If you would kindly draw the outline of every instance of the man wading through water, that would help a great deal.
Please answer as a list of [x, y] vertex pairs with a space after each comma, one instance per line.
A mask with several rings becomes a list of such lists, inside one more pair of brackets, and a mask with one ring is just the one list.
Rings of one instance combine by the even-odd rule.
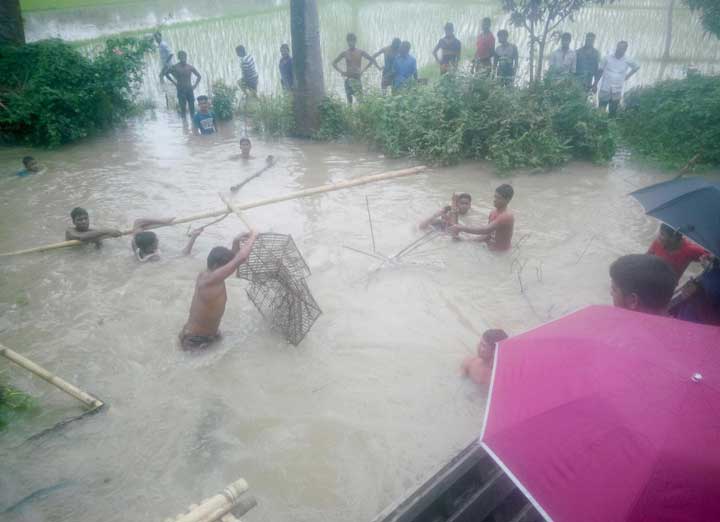
[[[186, 104], [191, 117], [195, 112], [194, 101], [194, 90], [198, 85], [201, 79], [199, 72], [191, 65], [187, 63], [187, 53], [184, 51], [179, 51], [177, 55], [179, 62], [166, 70], [165, 77], [176, 86], [180, 113], [184, 119], [186, 112]], [[192, 83], [193, 74], [197, 77], [196, 82]]]

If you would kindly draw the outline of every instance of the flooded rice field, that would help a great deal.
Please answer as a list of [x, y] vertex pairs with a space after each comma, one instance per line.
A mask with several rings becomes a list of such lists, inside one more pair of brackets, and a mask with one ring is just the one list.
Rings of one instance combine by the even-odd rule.
[[[213, 245], [227, 245], [244, 227], [234, 216], [204, 231], [189, 258], [179, 254], [187, 240], [186, 225], [159, 230], [163, 259], [139, 265], [124, 238], [106, 241], [101, 249], [88, 246], [0, 260], [0, 341], [106, 401], [106, 410], [29, 441], [28, 437], [80, 413], [77, 404], [46, 384], [1, 361], [0, 366], [12, 383], [37, 398], [42, 410], [0, 435], [0, 518], [4, 521], [73, 522], [163, 520], [243, 476], [260, 503], [245, 519], [249, 521], [366, 521], [438, 467], [480, 432], [486, 393], [459, 377], [459, 366], [485, 328], [498, 327], [515, 334], [591, 303], [610, 303], [608, 265], [621, 254], [646, 251], [657, 226], [626, 193], [670, 176], [636, 165], [622, 152], [608, 167], [574, 163], [550, 173], [520, 173], [501, 179], [484, 164], [467, 163], [410, 177], [249, 210], [245, 215], [259, 230], [292, 234], [313, 273], [307, 281], [323, 312], [304, 341], [295, 348], [272, 330], [245, 296], [246, 282], [230, 279], [222, 342], [204, 354], [180, 352], [176, 336], [186, 320], [195, 279]], [[87, 207], [93, 225], [127, 228], [135, 218], [184, 216], [222, 207], [218, 194], [260, 168], [271, 153], [279, 164], [242, 189], [237, 200], [245, 202], [412, 165], [409, 161], [390, 160], [360, 145], [254, 139], [253, 160], [236, 160], [242, 122], [227, 123], [212, 137], [196, 137], [161, 102], [156, 110], [116, 131], [53, 151], [0, 148], [0, 173], [19, 171], [21, 157], [30, 153], [48, 168], [44, 174], [24, 178], [0, 177], [0, 252], [61, 241], [73, 206]], [[162, 1], [76, 11], [28, 13], [30, 39], [58, 34], [78, 40], [122, 30], [154, 27], [173, 11], [163, 32], [174, 50], [185, 49], [204, 77], [201, 92], [215, 79], [236, 80], [239, 73], [232, 48], [242, 41], [250, 48], [260, 68], [262, 92], [277, 91], [276, 49], [288, 34], [288, 14], [274, 3], [256, 2], [250, 14], [218, 0], [199, 13], [196, 4]], [[340, 51], [346, 31], [358, 31], [361, 46], [374, 51], [396, 34], [413, 41], [420, 64], [426, 64], [444, 21], [453, 19], [464, 43], [472, 41], [483, 16], [493, 16], [496, 29], [507, 23], [494, 3], [333, 2], [321, 6], [324, 59]], [[720, 55], [718, 42], [704, 40], [695, 19], [677, 9], [671, 62], [661, 62], [666, 4], [649, 0], [584, 11], [568, 28], [577, 35], [593, 29], [603, 50], [624, 37], [644, 67], [632, 82], [655, 82], [664, 63], [666, 75], [679, 76], [691, 63], [712, 71]], [[369, 203], [378, 251], [389, 255], [421, 236], [416, 224], [447, 202], [453, 192], [471, 192], [476, 220], [485, 221], [495, 187], [504, 181], [514, 185], [515, 237], [512, 251], [496, 255], [477, 243], [439, 238], [419, 248], [398, 265], [377, 270], [377, 261], [343, 247], [371, 250], [365, 197]], [[148, 62], [147, 97], [162, 100], [155, 55]], [[328, 87], [339, 90], [341, 80], [327, 71]], [[517, 30], [512, 36], [523, 50]]]

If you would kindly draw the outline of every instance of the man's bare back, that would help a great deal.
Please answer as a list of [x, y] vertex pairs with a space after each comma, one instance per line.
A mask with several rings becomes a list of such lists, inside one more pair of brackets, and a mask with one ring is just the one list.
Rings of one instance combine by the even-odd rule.
[[[219, 328], [225, 309], [227, 298], [225, 280], [236, 272], [238, 266], [247, 260], [257, 237], [257, 233], [253, 231], [248, 234], [244, 234], [236, 237], [231, 250], [221, 247], [214, 248], [208, 257], [208, 269], [198, 275], [188, 319], [180, 335], [181, 344], [185, 349], [203, 348], [218, 338], [220, 334]], [[239, 243], [245, 240], [241, 249]]]

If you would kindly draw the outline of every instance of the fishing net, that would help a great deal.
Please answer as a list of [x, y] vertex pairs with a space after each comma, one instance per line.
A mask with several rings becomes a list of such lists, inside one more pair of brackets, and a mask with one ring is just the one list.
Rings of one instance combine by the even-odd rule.
[[311, 274], [309, 269], [291, 236], [272, 233], [259, 234], [247, 262], [238, 268], [237, 275], [251, 283], [247, 291], [248, 297], [264, 317], [294, 345], [298, 345], [305, 336], [321, 313], [320, 309], [304, 279]]

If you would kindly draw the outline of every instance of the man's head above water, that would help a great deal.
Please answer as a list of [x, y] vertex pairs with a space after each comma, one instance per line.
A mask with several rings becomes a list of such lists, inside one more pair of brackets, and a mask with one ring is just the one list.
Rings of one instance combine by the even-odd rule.
[[89, 214], [85, 209], [80, 207], [75, 207], [71, 212], [71, 217], [73, 224], [75, 228], [78, 232], [84, 232], [89, 230]]
[[461, 193], [456, 197], [458, 214], [463, 215], [467, 214], [471, 207], [472, 198], [469, 193]]
[[138, 257], [141, 261], [146, 259], [147, 257], [157, 253], [159, 242], [157, 235], [153, 232], [149, 231], [138, 232], [134, 237], [134, 241], [137, 248], [137, 253]]
[[252, 141], [247, 137], [245, 136], [241, 138], [239, 143], [241, 151], [241, 156], [244, 158], [249, 158], [252, 147]]
[[508, 184], [501, 184], [495, 191], [493, 203], [496, 209], [501, 210], [507, 207], [514, 195], [514, 189]]
[[614, 306], [631, 310], [654, 314], [663, 315], [667, 312], [669, 304], [678, 281], [677, 275], [667, 262], [656, 256], [645, 254], [633, 254], [620, 257], [610, 265], [611, 291]]

